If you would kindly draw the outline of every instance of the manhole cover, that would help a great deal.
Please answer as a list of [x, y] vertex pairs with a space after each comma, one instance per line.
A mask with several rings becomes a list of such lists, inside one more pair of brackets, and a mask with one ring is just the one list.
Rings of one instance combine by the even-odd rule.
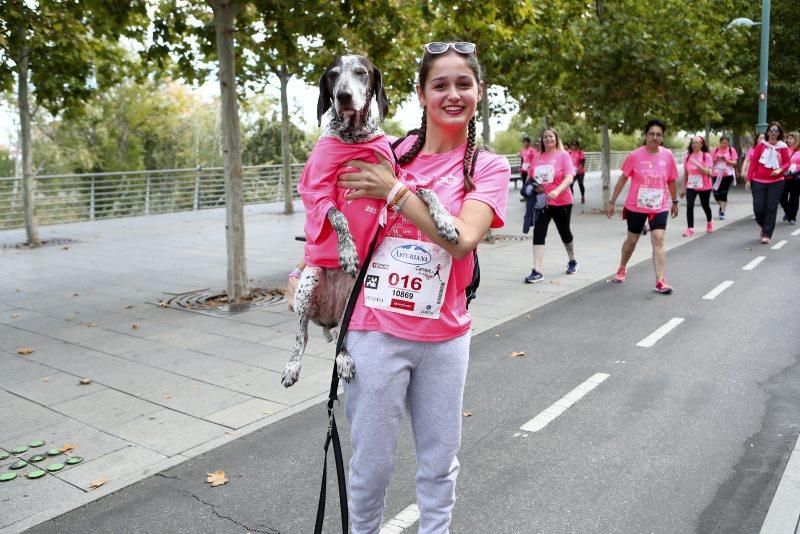
[[494, 236], [495, 240], [516, 241], [523, 241], [529, 239], [529, 236], [523, 235], [499, 234]]
[[[67, 238], [52, 238], [54, 239], [42, 240], [42, 246], [64, 246], [74, 244], [79, 242], [73, 239]], [[27, 242], [22, 242], [20, 243], [6, 243], [0, 244], [0, 248], [9, 249], [32, 249]]]
[[226, 291], [221, 289], [215, 290], [204, 290], [189, 292], [173, 296], [166, 300], [162, 300], [157, 303], [160, 307], [189, 311], [206, 315], [221, 317], [259, 309], [285, 302], [285, 288], [250, 288], [251, 295], [249, 300], [238, 304], [228, 304]]

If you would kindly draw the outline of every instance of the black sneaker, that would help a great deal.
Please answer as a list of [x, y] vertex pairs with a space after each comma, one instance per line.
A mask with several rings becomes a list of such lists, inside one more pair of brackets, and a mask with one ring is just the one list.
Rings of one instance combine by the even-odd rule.
[[568, 263], [566, 274], [575, 274], [577, 270], [577, 261], [575, 260], [570, 260]]
[[543, 275], [534, 269], [533, 269], [530, 275], [524, 279], [525, 283], [535, 283], [539, 282], [543, 280]]

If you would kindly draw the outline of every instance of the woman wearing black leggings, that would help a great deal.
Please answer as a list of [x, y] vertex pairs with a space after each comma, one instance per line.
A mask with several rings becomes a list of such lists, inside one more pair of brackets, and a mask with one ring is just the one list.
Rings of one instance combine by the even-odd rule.
[[728, 192], [735, 179], [735, 167], [738, 161], [738, 154], [736, 150], [730, 146], [730, 139], [723, 134], [720, 138], [719, 145], [712, 153], [712, 159], [714, 167], [713, 176], [714, 180], [713, 187], [713, 194], [715, 199], [719, 205], [719, 219], [724, 221], [726, 209]]
[[713, 232], [712, 215], [710, 204], [710, 198], [712, 187], [711, 176], [712, 170], [712, 158], [708, 151], [708, 147], [703, 136], [694, 136], [690, 142], [684, 164], [684, 180], [680, 195], [687, 198], [687, 227], [682, 235], [690, 238], [694, 233], [694, 207], [695, 199], [699, 196], [702, 208], [706, 216], [707, 222], [706, 229], [708, 233]]

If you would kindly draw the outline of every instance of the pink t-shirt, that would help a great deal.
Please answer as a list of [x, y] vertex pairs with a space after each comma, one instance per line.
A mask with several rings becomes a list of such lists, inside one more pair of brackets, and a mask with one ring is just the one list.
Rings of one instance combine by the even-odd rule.
[[569, 153], [576, 174], [584, 174], [585, 172], [584, 166], [581, 163], [581, 161], [585, 161], [585, 153], [581, 150], [574, 151], [570, 150]]
[[730, 147], [724, 150], [718, 147], [714, 150], [712, 154], [713, 170], [712, 175], [713, 177], [726, 176], [735, 176], [735, 168], [727, 160], [738, 161], [738, 153], [734, 148]]
[[[488, 205], [494, 212], [491, 228], [499, 228], [504, 225], [507, 204], [510, 167], [507, 158], [481, 150], [478, 156], [473, 179], [476, 189], [465, 193], [463, 178], [463, 160], [465, 144], [450, 151], [440, 154], [420, 154], [404, 167], [416, 187], [432, 189], [445, 207], [454, 217], [459, 215], [464, 201], [470, 199], [478, 200]], [[473, 255], [469, 254], [463, 259], [453, 259], [444, 300], [438, 319], [410, 316], [364, 306], [363, 289], [359, 297], [350, 324], [351, 330], [375, 330], [405, 339], [416, 341], [443, 341], [455, 338], [469, 331], [471, 327], [471, 317], [466, 308], [465, 290], [472, 280], [473, 266]], [[431, 241], [401, 213], [395, 218], [390, 216], [386, 236]], [[403, 155], [412, 145], [416, 137], [411, 135], [396, 148], [397, 155]]]
[[390, 161], [394, 160], [389, 142], [385, 135], [368, 142], [356, 144], [347, 144], [334, 137], [323, 137], [318, 140], [307, 161], [297, 186], [306, 210], [304, 260], [309, 265], [330, 268], [339, 268], [339, 260], [336, 234], [327, 218], [327, 213], [331, 207], [337, 207], [346, 217], [359, 257], [363, 261], [374, 233], [378, 227], [378, 217], [386, 202], [382, 200], [363, 198], [348, 202], [345, 198], [346, 190], [336, 186], [338, 176], [345, 170], [343, 163], [356, 159], [377, 163], [373, 150], [377, 152]]
[[521, 149], [519, 153], [521, 160], [521, 166], [520, 168], [522, 171], [529, 172], [530, 165], [535, 156], [537, 152], [531, 145], [530, 147]]
[[[560, 150], [556, 150], [552, 152], [542, 152], [537, 154], [532, 163], [532, 172], [530, 173], [543, 187], [548, 194], [559, 186], [567, 175], [574, 175], [575, 171], [569, 155], [566, 151]], [[573, 194], [568, 186], [553, 200], [548, 199], [548, 205], [557, 206], [573, 205]]]
[[[712, 168], [712, 155], [706, 152], [700, 152], [699, 154], [695, 153], [688, 155], [684, 162], [685, 179], [688, 187], [697, 191], [706, 191], [712, 189], [712, 181], [710, 176], [700, 171], [694, 164], [696, 163], [705, 168]], [[702, 185], [698, 187], [694, 185], [698, 175], [702, 178]]]
[[[656, 213], [669, 210], [672, 199], [668, 187], [668, 182], [677, 180], [678, 174], [677, 167], [672, 152], [668, 149], [660, 147], [658, 153], [650, 153], [645, 145], [629, 153], [622, 165], [622, 174], [631, 180], [625, 204], [626, 209], [633, 212], [646, 213]], [[646, 207], [660, 195], [661, 199], [660, 207]]]
[[800, 172], [800, 150], [796, 146], [791, 153], [789, 170], [788, 168], [787, 173], [792, 173], [794, 174]]
[[[772, 173], [775, 169], [767, 167], [759, 161], [762, 155], [770, 146], [767, 141], [762, 141], [753, 148], [753, 153], [750, 159], [750, 163], [746, 179], [762, 183], [772, 183], [784, 180], [783, 173], [773, 176]], [[785, 172], [789, 169], [791, 155], [788, 147], [783, 141], [778, 141], [775, 148], [777, 161], [781, 169]]]

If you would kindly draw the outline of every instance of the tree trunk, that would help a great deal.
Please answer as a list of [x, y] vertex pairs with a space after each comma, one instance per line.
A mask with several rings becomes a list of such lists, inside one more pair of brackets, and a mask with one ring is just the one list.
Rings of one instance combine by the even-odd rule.
[[705, 125], [705, 137], [706, 143], [709, 143], [710, 136], [711, 130], [711, 123], [710, 118], [706, 118]]
[[732, 137], [731, 141], [732, 145], [735, 149], [739, 157], [739, 166], [742, 163], [744, 156], [742, 149], [741, 142], [741, 136], [739, 130], [733, 130]]
[[26, 28], [24, 24], [20, 24], [18, 28], [18, 35], [20, 42], [20, 54], [17, 62], [18, 70], [18, 100], [20, 120], [20, 129], [22, 164], [23, 188], [23, 215], [27, 239], [27, 244], [31, 247], [37, 247], [41, 246], [38, 223], [36, 216], [35, 199], [36, 184], [32, 169], [31, 120], [28, 87], [29, 48], [27, 43]]
[[227, 297], [230, 304], [240, 303], [249, 296], [248, 280], [246, 269], [242, 155], [235, 69], [234, 36], [234, 22], [240, 7], [236, 1], [207, 0], [214, 12], [214, 20], [217, 52], [219, 60], [218, 68], [221, 96], [221, 127], [223, 151], [226, 203], [227, 283]]
[[290, 75], [285, 68], [278, 72], [280, 83], [281, 105], [281, 146], [284, 182], [284, 213], [288, 215], [293, 213], [293, 182], [291, 174], [290, 130], [289, 125], [288, 102], [287, 88]]
[[490, 115], [488, 96], [488, 84], [486, 84], [481, 102], [482, 134], [483, 144], [486, 149], [490, 149], [491, 145]]
[[602, 178], [602, 206], [605, 207], [608, 203], [610, 199], [610, 187], [611, 179], [610, 175], [611, 157], [611, 152], [609, 130], [607, 124], [603, 124], [601, 127], [601, 144]]

